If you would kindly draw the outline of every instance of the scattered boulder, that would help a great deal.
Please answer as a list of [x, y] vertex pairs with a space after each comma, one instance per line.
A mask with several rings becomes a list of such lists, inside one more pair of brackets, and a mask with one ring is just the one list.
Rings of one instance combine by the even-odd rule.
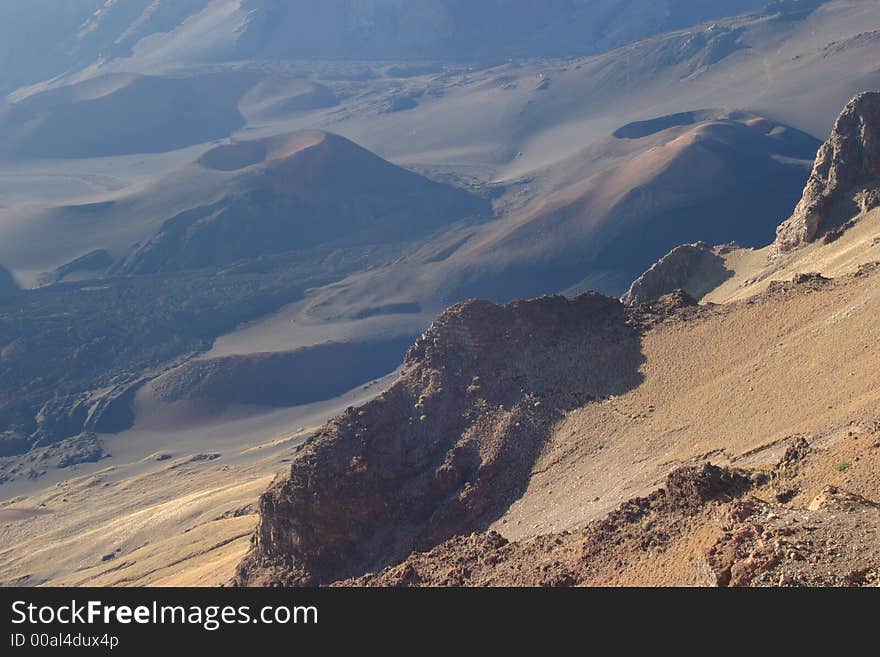
[[774, 280], [769, 283], [766, 292], [767, 295], [783, 294], [788, 292], [797, 291], [813, 291], [821, 289], [827, 285], [831, 284], [833, 280], [815, 272], [810, 272], [796, 274], [791, 280], [787, 281]]
[[811, 511], [827, 510], [830, 511], [851, 511], [856, 508], [868, 510], [866, 509], [880, 510], [880, 504], [867, 499], [860, 495], [844, 490], [832, 485], [826, 485], [820, 493], [813, 499], [808, 508]]
[[741, 495], [752, 487], [752, 482], [745, 472], [733, 469], [724, 468], [708, 463], [697, 466], [685, 466], [674, 471], [668, 475], [665, 489], [671, 504], [675, 506], [693, 507], [698, 508], [712, 501], [728, 501]]
[[657, 325], [671, 321], [688, 320], [708, 310], [708, 306], [701, 306], [696, 300], [680, 288], [655, 300], [639, 305], [630, 312], [631, 321], [643, 330], [648, 330]]
[[880, 546], [875, 537], [880, 525], [880, 504], [833, 486], [826, 486], [807, 509], [773, 506], [753, 497], [734, 502], [727, 516], [722, 536], [706, 553], [707, 562], [715, 575], [719, 586], [847, 586], [877, 586], [880, 582]]
[[343, 586], [386, 586], [403, 587], [426, 586], [534, 586], [553, 587], [606, 584], [636, 555], [658, 554], [688, 535], [699, 522], [698, 518], [717, 511], [746, 492], [751, 482], [744, 472], [707, 464], [680, 467], [668, 476], [665, 488], [656, 490], [647, 496], [630, 499], [603, 518], [595, 521], [578, 531], [546, 534], [519, 541], [510, 541], [493, 531], [456, 536], [427, 552], [413, 553], [401, 564], [335, 584]]
[[60, 455], [57, 465], [58, 468], [65, 468], [84, 463], [91, 463], [96, 462], [108, 456], [101, 441], [95, 433], [85, 432], [75, 437], [70, 438], [57, 445], [57, 450]]

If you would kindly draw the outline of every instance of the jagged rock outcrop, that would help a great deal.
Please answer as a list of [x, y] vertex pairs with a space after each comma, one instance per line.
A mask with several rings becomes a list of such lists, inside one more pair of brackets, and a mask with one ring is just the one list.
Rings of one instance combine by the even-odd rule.
[[[838, 450], [814, 449], [804, 435], [789, 436], [784, 454], [776, 463], [747, 467], [719, 466], [699, 461], [676, 468], [666, 477], [664, 487], [626, 501], [606, 515], [580, 528], [512, 539], [493, 531], [461, 533], [426, 551], [414, 552], [398, 564], [332, 583], [336, 586], [410, 587], [415, 586], [820, 586], [876, 587], [880, 581], [880, 544], [874, 539], [880, 526], [880, 504], [875, 503], [877, 487], [873, 473], [880, 448], [880, 422], [851, 426], [847, 438], [864, 473], [846, 480], [860, 488], [861, 495], [832, 484], [817, 489], [817, 477], [839, 476], [857, 462], [832, 465], [841, 457]], [[733, 460], [750, 459], [756, 452], [750, 451]]]
[[727, 246], [711, 247], [703, 242], [680, 245], [658, 261], [632, 283], [628, 291], [620, 299], [626, 306], [633, 306], [656, 300], [679, 289], [698, 299], [731, 276], [732, 272], [726, 268], [722, 254], [731, 247]]
[[841, 586], [877, 586], [880, 579], [880, 550], [874, 537], [880, 525], [880, 504], [853, 493], [828, 484], [806, 509], [772, 505], [753, 497], [736, 502], [728, 512], [723, 535], [708, 551], [706, 557], [719, 586], [801, 586], [818, 587]]
[[813, 241], [821, 233], [852, 218], [859, 213], [880, 205], [880, 92], [866, 92], [858, 95], [850, 101], [837, 120], [829, 138], [819, 150], [813, 170], [800, 201], [791, 217], [779, 226], [773, 250], [774, 255], [785, 253]]
[[319, 585], [375, 571], [401, 561], [415, 550], [429, 549], [456, 535], [482, 530], [522, 494], [533, 465], [555, 419], [568, 410], [628, 390], [640, 382], [641, 355], [639, 334], [619, 301], [590, 292], [571, 301], [557, 296], [499, 306], [485, 301], [464, 302], [444, 311], [408, 352], [400, 379], [383, 395], [359, 409], [350, 408], [301, 448], [287, 473], [275, 481], [259, 502], [261, 518], [250, 551], [238, 568], [237, 585]]

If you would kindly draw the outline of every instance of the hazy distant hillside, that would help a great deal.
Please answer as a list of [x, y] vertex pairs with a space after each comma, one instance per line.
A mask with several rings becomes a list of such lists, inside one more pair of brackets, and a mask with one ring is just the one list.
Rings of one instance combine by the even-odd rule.
[[491, 214], [490, 204], [460, 189], [432, 181], [394, 165], [341, 137], [319, 131], [307, 131], [265, 140], [236, 142], [212, 149], [203, 155], [198, 164], [212, 172], [222, 172], [217, 185], [224, 189], [223, 197], [211, 204], [192, 208], [165, 221], [158, 234], [131, 253], [119, 270], [128, 274], [169, 272], [193, 268], [224, 266], [240, 260], [331, 244], [337, 247], [395, 242], [420, 237], [465, 217]]
[[624, 126], [617, 134], [633, 132], [631, 140], [642, 144], [642, 150], [633, 154], [623, 165], [580, 180], [515, 215], [483, 245], [455, 254], [469, 263], [461, 269], [477, 273], [455, 297], [485, 296], [504, 299], [510, 296], [537, 296], [547, 289], [563, 289], [585, 278], [585, 288], [618, 295], [637, 274], [637, 263], [653, 262], [670, 248], [684, 242], [698, 239], [717, 244], [733, 241], [746, 246], [759, 246], [772, 240], [774, 224], [796, 200], [808, 173], [804, 165], [814, 154], [819, 144], [807, 134], [758, 116], [737, 113], [698, 120], [685, 127], [665, 127], [669, 117]]
[[880, 2], [876, 0], [0, 0], [0, 586], [273, 584], [516, 585], [880, 585], [880, 342]]
[[[720, 244], [734, 241], [745, 246], [759, 246], [773, 240], [775, 223], [797, 202], [819, 142], [803, 132], [749, 113], [689, 112], [689, 125], [679, 125], [685, 114], [624, 125], [612, 137], [558, 164], [551, 176], [564, 172], [570, 183], [519, 210], [504, 214], [499, 220], [480, 225], [476, 234], [462, 232], [459, 240], [442, 252], [440, 242], [402, 262], [361, 279], [344, 292], [333, 290], [332, 302], [362, 303], [364, 299], [399, 291], [397, 281], [406, 280], [413, 286], [427, 285], [446, 302], [475, 297], [502, 301], [544, 294], [551, 290], [594, 290], [618, 296], [639, 273], [674, 246], [689, 240]], [[623, 152], [622, 163], [596, 172], [578, 165], [603, 152], [606, 163], [613, 160], [610, 154]], [[426, 292], [411, 288], [414, 298], [423, 298]]]
[[[667, 30], [690, 25], [711, 18], [734, 15], [766, 5], [766, 0], [549, 0], [538, 3], [531, 0], [372, 0], [355, 4], [338, 0], [245, 0], [243, 6], [256, 12], [242, 38], [242, 47], [251, 47], [266, 56], [377, 58], [389, 59], [419, 57], [456, 60], [529, 56], [556, 56], [597, 52]], [[309, 21], [302, 21], [303, 14], [311, 17]]]
[[764, 7], [767, 0], [546, 0], [538, 4], [530, 0], [371, 0], [354, 3], [340, 0], [64, 0], [6, 0], [0, 4], [0, 93], [92, 65], [134, 56], [134, 70], [147, 71], [164, 67], [246, 59], [322, 58], [327, 59], [433, 59], [463, 61], [595, 53], [668, 30]]
[[148, 35], [174, 30], [187, 18], [203, 10], [211, 0], [123, 0], [107, 2], [103, 0], [4, 0], [0, 6], [0, 92], [77, 70], [100, 59], [108, 60], [129, 54], [133, 45]]
[[20, 102], [7, 105], [0, 104], [0, 132], [4, 137], [0, 150], [0, 157], [12, 159], [39, 157], [82, 158], [169, 151], [224, 137], [246, 123], [238, 107], [239, 98], [258, 81], [255, 75], [242, 72], [223, 75], [209, 74], [176, 78], [122, 74], [102, 76], [64, 87], [33, 95]]

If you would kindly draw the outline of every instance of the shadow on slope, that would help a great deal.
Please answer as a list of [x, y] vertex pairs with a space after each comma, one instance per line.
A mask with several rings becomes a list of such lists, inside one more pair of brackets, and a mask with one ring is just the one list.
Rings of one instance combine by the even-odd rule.
[[292, 351], [230, 356], [208, 359], [191, 360], [153, 380], [145, 389], [153, 403], [170, 404], [182, 402], [221, 409], [231, 405], [248, 405], [268, 407], [291, 407], [330, 399], [350, 390], [363, 383], [385, 376], [403, 356], [412, 338], [398, 338], [393, 340], [358, 343], [327, 343]]
[[490, 204], [462, 189], [435, 182], [390, 163], [342, 137], [319, 131], [307, 131], [256, 141], [235, 142], [207, 151], [198, 162], [203, 168], [233, 174], [222, 181], [223, 197], [215, 203], [190, 209], [167, 220], [156, 235], [129, 255], [117, 268], [117, 273], [140, 274], [176, 271], [229, 264], [239, 260], [329, 244], [341, 246], [403, 242], [429, 233], [457, 220], [491, 213]]
[[631, 306], [652, 301], [678, 290], [682, 290], [695, 299], [699, 299], [735, 275], [728, 267], [722, 255], [736, 247], [731, 245], [713, 248], [702, 242], [692, 244], [685, 244], [675, 248], [634, 281], [627, 292], [621, 299], [624, 305]]
[[0, 264], [0, 301], [11, 299], [19, 294], [20, 289], [12, 274], [4, 267]]
[[245, 121], [238, 108], [239, 99], [258, 79], [256, 73], [235, 71], [178, 77], [164, 77], [115, 74], [40, 93], [0, 108], [0, 131], [5, 137], [0, 151], [1, 156], [23, 159], [38, 158], [86, 158], [171, 151], [225, 137], [244, 125]]
[[683, 112], [647, 120], [633, 122], [625, 125], [616, 130], [612, 133], [613, 137], [620, 139], [640, 139], [673, 127], [688, 126], [707, 119], [712, 118], [712, 113], [706, 110]]
[[772, 241], [776, 226], [798, 200], [819, 142], [804, 133], [746, 113], [734, 113], [726, 117], [683, 126], [690, 114], [663, 118], [624, 127], [634, 137], [666, 131], [663, 143], [647, 142], [643, 150], [620, 166], [579, 181], [526, 209], [479, 247], [461, 255], [467, 260], [457, 264], [456, 278], [461, 282], [450, 298], [485, 296], [499, 300], [537, 295], [549, 290], [563, 290], [582, 283], [603, 293], [618, 295], [642, 272], [677, 245], [698, 240], [713, 244], [733, 242], [752, 248]]

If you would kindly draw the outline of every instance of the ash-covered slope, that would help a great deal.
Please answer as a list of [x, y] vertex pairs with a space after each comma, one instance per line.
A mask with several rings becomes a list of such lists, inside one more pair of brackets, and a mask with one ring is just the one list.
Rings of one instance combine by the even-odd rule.
[[148, 75], [117, 73], [98, 75], [55, 88], [37, 89], [20, 97], [0, 98], [0, 134], [5, 135], [0, 150], [0, 160], [25, 161], [49, 158], [74, 159], [108, 157], [133, 154], [160, 154], [228, 137], [250, 121], [281, 121], [305, 112], [334, 106], [339, 102], [333, 92], [323, 85], [300, 78], [255, 70], [230, 68], [216, 71], [183, 71], [172, 74]]
[[250, 405], [260, 407], [291, 407], [334, 398], [350, 390], [356, 383], [374, 380], [384, 375], [399, 362], [412, 340], [408, 338], [394, 338], [362, 344], [327, 342], [317, 346], [282, 352], [193, 359], [169, 371], [148, 384], [144, 390], [158, 403], [187, 403], [200, 405], [214, 411], [234, 405]]
[[[0, 454], [17, 460], [0, 462], [0, 479], [41, 474], [56, 461], [25, 454], [32, 448], [47, 449], [67, 464], [68, 441], [127, 430], [135, 419], [131, 403], [140, 385], [208, 349], [217, 337], [302, 299], [307, 289], [323, 287], [390, 261], [411, 241], [456, 222], [491, 213], [489, 202], [459, 188], [433, 181], [385, 161], [344, 138], [318, 131], [307, 131], [256, 141], [232, 142], [206, 151], [198, 161], [173, 170], [149, 186], [114, 201], [70, 208], [58, 215], [54, 234], [62, 244], [83, 236], [104, 249], [89, 251], [46, 275], [44, 287], [26, 291], [0, 308]], [[217, 368], [202, 361], [176, 371], [180, 385], [171, 397], [223, 405], [239, 403], [263, 408], [324, 400], [394, 369], [420, 325], [361, 340], [341, 338], [345, 345], [330, 345], [319, 335], [312, 349], [286, 356], [224, 360], [223, 372], [190, 389], [194, 376]], [[327, 376], [308, 377], [323, 357]], [[303, 385], [284, 385], [278, 380], [295, 374]], [[71, 218], [88, 220], [88, 232]], [[141, 244], [125, 251], [136, 238]]]
[[[677, 245], [701, 240], [711, 244], [734, 242], [747, 246], [760, 246], [770, 242], [779, 216], [790, 209], [801, 192], [818, 142], [805, 133], [749, 113], [703, 111], [624, 126], [610, 142], [610, 147], [634, 149], [621, 163], [574, 182], [487, 228], [487, 236], [453, 255], [450, 277], [465, 279], [455, 293], [459, 297], [487, 297], [504, 301], [514, 295], [531, 296], [550, 290], [579, 286], [617, 295], [648, 266]], [[579, 162], [568, 163], [575, 171]]]
[[325, 584], [396, 563], [413, 551], [429, 548], [456, 534], [484, 528], [520, 496], [553, 423], [565, 412], [594, 400], [622, 393], [638, 384], [641, 359], [638, 334], [617, 300], [588, 293], [571, 301], [556, 296], [498, 306], [485, 302], [466, 302], [446, 310], [408, 352], [401, 378], [378, 399], [333, 421], [299, 451], [290, 469], [260, 498], [261, 519], [252, 550], [240, 566], [237, 582], [242, 585], [288, 584], [301, 585]]
[[307, 131], [254, 141], [238, 141], [209, 150], [198, 160], [201, 167], [218, 173], [223, 196], [213, 203], [191, 209], [167, 220], [155, 236], [136, 249], [115, 270], [122, 274], [142, 274], [221, 266], [240, 260], [331, 244], [336, 247], [404, 241], [422, 236], [455, 221], [472, 216], [490, 213], [489, 203], [460, 189], [432, 181], [390, 163], [342, 137], [320, 131]]
[[[476, 3], [453, 0], [372, 0], [353, 3], [340, 0], [246, 0], [240, 3], [197, 0], [65, 0], [63, 12], [48, 0], [7, 0], [0, 4], [0, 42], [8, 45], [0, 55], [0, 65], [6, 73], [0, 83], [0, 92], [79, 70], [98, 62], [132, 70], [255, 59], [381, 59], [388, 60], [433, 59], [461, 61], [596, 53], [662, 32], [765, 7], [767, 0], [603, 0], [586, 3], [569, 0], [550, 0], [539, 5], [529, 0], [482, 0]], [[778, 3], [775, 12], [792, 3]], [[817, 4], [803, 0], [795, 5]]]
[[880, 92], [867, 92], [858, 95], [850, 101], [837, 120], [829, 138], [819, 150], [813, 170], [800, 201], [791, 217], [779, 226], [774, 247], [775, 254], [785, 253], [813, 241], [817, 236], [846, 222], [861, 212], [865, 212], [880, 205]]
[[243, 127], [246, 121], [238, 106], [239, 99], [259, 82], [261, 75], [248, 71], [190, 73], [182, 76], [158, 76], [117, 73], [96, 77], [55, 89], [43, 91], [12, 102], [0, 102], [0, 133], [4, 137], [0, 149], [0, 159], [15, 161], [48, 158], [90, 158], [141, 153], [162, 153], [222, 138]]
[[263, 56], [286, 56], [367, 59], [394, 59], [427, 58], [447, 60], [553, 56], [596, 53], [665, 31], [682, 28], [706, 20], [763, 8], [767, 4], [762, 0], [709, 0], [697, 3], [685, 0], [600, 0], [586, 3], [569, 0], [549, 0], [538, 5], [528, 0], [486, 0], [476, 3], [453, 0], [411, 0], [403, 3], [392, 0], [372, 0], [352, 6], [339, 0], [321, 2], [319, 11], [314, 0], [247, 0], [244, 6], [253, 13], [239, 41], [239, 48]]
[[[679, 293], [629, 310], [612, 300], [590, 294], [572, 302], [551, 298], [498, 307], [482, 302], [463, 304], [443, 315], [410, 352], [403, 377], [382, 398], [337, 418], [301, 449], [290, 468], [261, 499], [259, 529], [235, 579], [238, 585], [311, 585], [333, 583], [361, 585], [764, 585], [866, 585], [880, 578], [880, 551], [859, 530], [859, 520], [878, 526], [874, 502], [851, 503], [835, 521], [824, 502], [810, 503], [828, 484], [849, 491], [838, 498], [876, 500], [880, 494], [874, 472], [880, 456], [880, 425], [877, 421], [878, 351], [861, 337], [876, 317], [876, 265], [835, 282], [817, 277], [774, 285], [757, 300], [702, 309]], [[809, 525], [836, 551], [857, 546], [844, 560], [828, 556], [823, 543], [809, 542]], [[776, 543], [758, 540], [763, 525]], [[788, 541], [786, 525], [800, 538]], [[671, 470], [663, 490], [653, 491]]]
[[109, 60], [131, 54], [133, 47], [144, 38], [171, 31], [209, 5], [211, 0], [124, 0], [107, 3], [103, 0], [66, 0], [61, 3], [50, 0], [9, 0], [0, 4], [0, 41], [6, 46], [0, 54], [0, 64], [5, 72], [0, 84], [0, 95], [15, 88], [74, 71], [93, 63], [100, 57]]
[[[819, 149], [812, 171], [793, 214], [777, 227], [775, 240], [761, 250], [742, 249], [736, 244], [711, 247], [703, 242], [677, 246], [636, 279], [622, 299], [625, 304], [632, 305], [653, 300], [678, 288], [684, 289], [698, 300], [712, 293], [716, 300], [733, 295], [741, 298], [762, 290], [773, 280], [789, 279], [794, 275], [810, 275], [819, 272], [835, 275], [854, 272], [857, 267], [873, 260], [871, 249], [878, 239], [867, 225], [841, 248], [824, 249], [810, 253], [802, 247], [821, 240], [822, 246], [836, 242], [849, 230], [870, 220], [871, 214], [880, 204], [880, 92], [865, 92], [854, 97], [841, 113], [829, 138]], [[779, 257], [794, 251], [798, 252], [786, 258]]]
[[[830, 546], [856, 541], [862, 509], [876, 527], [876, 509], [877, 479], [870, 475], [880, 441], [840, 447], [841, 436], [878, 435], [876, 407], [880, 386], [877, 344], [863, 338], [876, 321], [878, 264], [866, 265], [838, 281], [811, 274], [771, 283], [761, 297], [723, 306], [700, 306], [682, 290], [655, 299], [676, 284], [706, 291], [729, 276], [720, 249], [697, 243], [676, 249], [635, 283], [626, 299], [633, 308], [592, 293], [570, 301], [553, 297], [501, 307], [472, 301], [445, 312], [408, 354], [403, 376], [382, 398], [335, 420], [302, 449], [290, 468], [260, 500], [260, 526], [235, 579], [238, 585], [347, 583], [390, 585], [698, 583], [703, 584], [866, 584], [880, 579], [880, 553], [873, 542], [860, 540], [852, 557], [834, 564], [808, 541], [787, 552], [778, 515], [797, 518], [804, 508], [783, 505], [835, 480], [828, 471], [847, 472], [854, 461], [831, 462], [843, 453], [868, 462], [868, 479], [846, 480], [854, 489], [835, 498], [850, 501], [845, 518], [834, 524], [823, 501], [808, 507]], [[598, 514], [583, 507], [601, 501], [585, 491], [622, 492], [673, 463], [705, 463], [709, 458], [751, 467], [750, 471], [683, 468], [672, 473], [664, 491], [632, 499], [610, 515], [573, 533], [506, 528], [519, 542], [487, 532], [494, 520], [561, 522], [571, 527]], [[797, 433], [809, 426], [818, 432], [827, 451], [814, 456], [825, 472], [801, 478], [793, 462], [801, 459]], [[780, 445], [792, 448], [769, 470], [759, 468]], [[765, 521], [778, 546], [770, 549], [758, 536]], [[823, 565], [780, 566], [785, 558]], [[736, 502], [750, 488], [763, 497]]]
[[[456, 537], [425, 553], [416, 553], [397, 566], [340, 583], [347, 586], [663, 586], [777, 587], [810, 586], [875, 587], [880, 585], [880, 545], [873, 537], [880, 528], [880, 503], [845, 489], [841, 473], [836, 474], [827, 449], [794, 435], [784, 442], [785, 450], [776, 462], [750, 468], [723, 468], [709, 464], [679, 467], [667, 476], [662, 487], [645, 496], [630, 499], [603, 518], [576, 531], [553, 533], [521, 541], [509, 541], [494, 531]], [[846, 452], [858, 455], [868, 470], [878, 464], [880, 429], [877, 423], [872, 426], [852, 426]], [[876, 486], [859, 486], [876, 496]]]

